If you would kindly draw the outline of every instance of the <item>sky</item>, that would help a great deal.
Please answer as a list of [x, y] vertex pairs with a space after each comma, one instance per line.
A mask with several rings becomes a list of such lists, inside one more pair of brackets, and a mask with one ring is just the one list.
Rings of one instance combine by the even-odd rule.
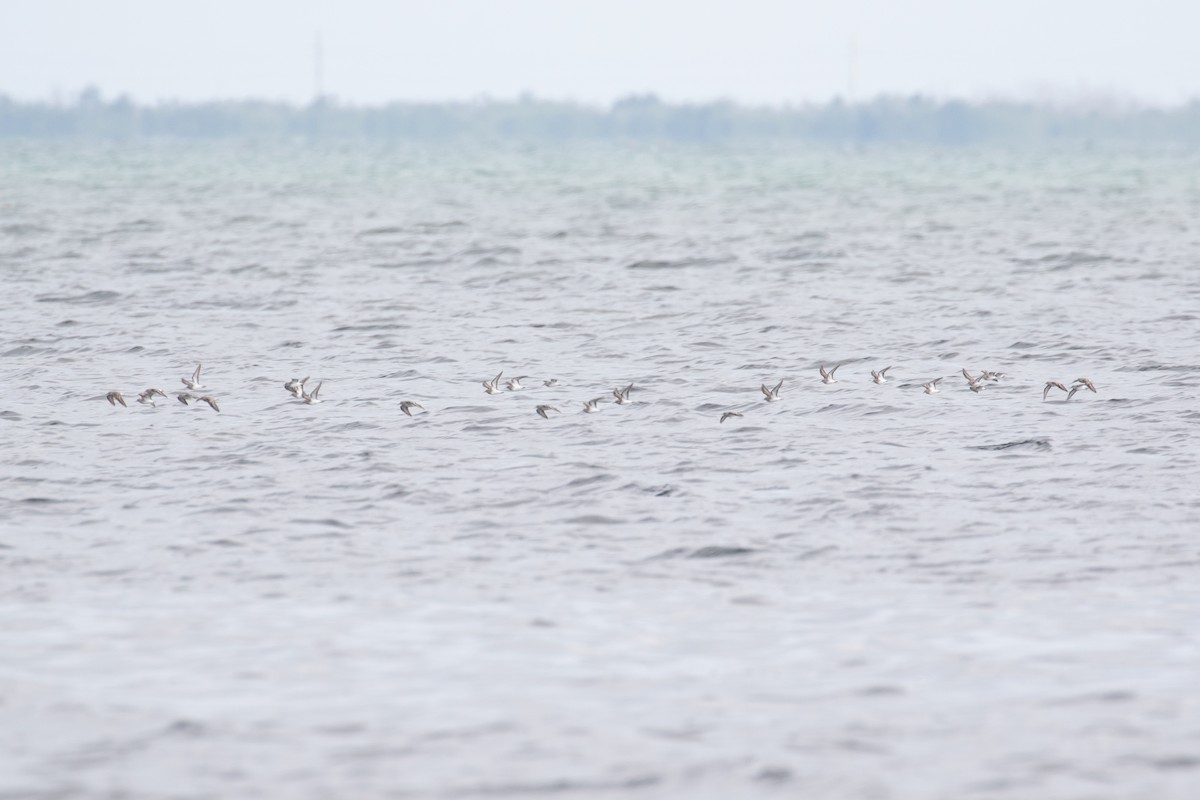
[[[0, 93], [21, 99], [70, 99], [88, 84], [98, 86], [108, 98], [124, 93], [141, 102], [249, 98], [307, 102], [320, 90], [346, 103], [517, 98], [526, 92], [540, 98], [606, 104], [628, 94], [652, 92], [674, 103], [725, 99], [754, 104], [822, 102], [839, 95], [860, 101], [883, 93], [983, 100], [995, 98], [1172, 105], [1200, 96], [1200, 0], [648, 0], [204, 0], [0, 0]], [[318, 88], [317, 39], [322, 55]]]

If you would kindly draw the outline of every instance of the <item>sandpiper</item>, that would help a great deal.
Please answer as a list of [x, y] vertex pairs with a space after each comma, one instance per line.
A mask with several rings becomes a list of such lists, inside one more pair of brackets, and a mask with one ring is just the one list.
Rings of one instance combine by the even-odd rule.
[[195, 395], [185, 392], [180, 392], [175, 395], [178, 401], [186, 406], [188, 405], [189, 401], [196, 399]]
[[994, 372], [986, 370], [983, 370], [981, 374], [981, 379], [997, 382], [1002, 378], [1006, 375], [1000, 372]]
[[922, 385], [925, 393], [930, 394], [939, 393], [938, 385], [944, 379], [940, 377]]
[[500, 393], [499, 382], [503, 373], [501, 370], [491, 381], [485, 380], [482, 383], [487, 394], [495, 394]]
[[298, 382], [294, 379], [285, 384], [285, 388], [287, 388], [294, 398], [303, 399], [305, 390], [304, 388], [309, 378], [307, 375], [306, 377]]
[[155, 407], [156, 405], [154, 400], [155, 394], [155, 390], [148, 389], [140, 393], [138, 397], [138, 403]]
[[983, 376], [977, 377], [973, 377], [967, 369], [963, 368], [962, 373], [968, 384], [968, 386], [973, 392], [978, 393], [985, 387], [985, 380]]
[[400, 408], [402, 412], [409, 416], [413, 416], [412, 409], [415, 408], [425, 410], [423, 406], [414, 401], [409, 401], [405, 400], [400, 403]]
[[974, 378], [966, 368], [962, 368], [961, 373], [970, 386], [971, 385], [976, 383], [983, 378]]
[[584, 413], [594, 413], [599, 410], [598, 406], [605, 398], [601, 397], [592, 400], [583, 402]]
[[780, 392], [783, 381], [782, 379], [772, 388], [768, 388], [765, 383], [761, 385], [760, 390], [764, 395], [766, 402], [771, 402], [780, 399]]
[[216, 399], [211, 396], [206, 395], [198, 398], [198, 402], [203, 402], [207, 404], [216, 412], [220, 412]]
[[838, 382], [834, 377], [834, 375], [840, 366], [840, 364], [834, 366], [832, 370], [827, 371], [823, 366], [819, 366], [819, 370], [823, 383], [828, 384], [832, 384]]
[[1047, 381], [1044, 386], [1043, 395], [1043, 401], [1045, 401], [1049, 392], [1052, 388], [1056, 388], [1068, 393], [1070, 391], [1061, 382], [1055, 381]]
[[616, 400], [616, 403], [620, 405], [632, 403], [629, 395], [634, 384], [630, 383], [624, 390], [618, 388], [613, 390], [613, 394]]
[[525, 388], [520, 381], [529, 376], [518, 376], [518, 377], [507, 380], [506, 385], [507, 389], [511, 391], [517, 391], [522, 390]]
[[201, 390], [207, 388], [201, 384], [200, 379], [202, 364], [198, 364], [197, 367], [190, 378], [181, 378], [181, 382], [190, 390]]
[[1071, 386], [1067, 396], [1068, 402], [1074, 395], [1074, 394], [1086, 388], [1094, 393], [1097, 393], [1094, 385], [1088, 378], [1077, 378], [1074, 384]]
[[106, 394], [106, 398], [109, 403], [114, 406], [118, 403], [124, 407], [126, 404], [124, 397], [120, 391], [111, 391]]
[[319, 392], [324, 382], [319, 382], [317, 387], [310, 393], [306, 392], [302, 392], [302, 400], [307, 404], [316, 404], [322, 402], [318, 397]]
[[559, 385], [559, 380], [552, 378], [543, 381], [543, 387], [554, 387]]
[[884, 384], [887, 382], [886, 377], [886, 373], [893, 367], [890, 366], [878, 371], [871, 370], [871, 375], [874, 383], [879, 384]]
[[548, 419], [547, 411], [553, 411], [557, 413], [561, 413], [556, 407], [543, 404], [536, 407], [536, 413], [543, 418]]
[[742, 413], [735, 411], [728, 411], [723, 413], [720, 419], [720, 423], [724, 423], [728, 418], [735, 417], [743, 417]]

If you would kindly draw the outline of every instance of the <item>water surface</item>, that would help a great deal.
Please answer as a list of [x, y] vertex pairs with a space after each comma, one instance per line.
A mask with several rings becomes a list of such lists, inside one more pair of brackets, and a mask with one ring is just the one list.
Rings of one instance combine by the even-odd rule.
[[[0, 797], [707, 797], [990, 798], [1191, 797], [1200, 778], [1200, 553], [1197, 545], [1200, 358], [1200, 158], [1190, 152], [815, 149], [803, 146], [416, 147], [287, 143], [0, 144], [0, 575]], [[222, 409], [132, 402], [141, 388], [177, 390], [198, 361]], [[1090, 376], [1100, 392], [1041, 400], [1043, 382]], [[488, 397], [479, 382], [499, 372], [531, 376], [529, 390]], [[634, 403], [584, 415], [581, 403], [632, 382]], [[324, 383], [319, 406], [291, 399], [281, 383], [305, 375]], [[1004, 370], [1006, 379], [975, 396], [957, 373]], [[783, 379], [782, 400], [766, 404], [757, 387]], [[841, 363], [837, 385], [822, 385], [816, 367]], [[891, 365], [893, 381], [876, 387], [867, 370]], [[429, 410], [409, 419], [397, 407], [408, 398]], [[944, 392], [927, 397], [919, 385], [940, 375]], [[125, 391], [129, 409], [104, 402], [109, 389]], [[562, 410], [545, 421], [533, 413], [541, 402]]]

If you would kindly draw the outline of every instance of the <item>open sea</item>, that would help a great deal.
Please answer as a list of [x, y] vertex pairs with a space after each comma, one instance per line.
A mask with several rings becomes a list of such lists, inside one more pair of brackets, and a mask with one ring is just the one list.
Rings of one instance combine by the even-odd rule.
[[[799, 144], [476, 144], [92, 142], [0, 141], [0, 796], [3, 800], [301, 798], [847, 798], [867, 800], [1195, 799], [1200, 782], [1200, 158], [1196, 150], [840, 148]], [[196, 365], [220, 411], [175, 400]], [[282, 383], [309, 375], [321, 404], [291, 398]], [[502, 371], [528, 388], [488, 395], [480, 383]], [[976, 395], [960, 369], [1006, 373]], [[1070, 400], [1044, 382], [1095, 382]], [[153, 407], [135, 402], [151, 386], [169, 393]], [[784, 380], [778, 402], [765, 402], [759, 386]], [[821, 383], [817, 367], [841, 364], [834, 385]], [[611, 390], [632, 383], [631, 404], [616, 405]], [[868, 371], [890, 366], [887, 384], [874, 385]]]

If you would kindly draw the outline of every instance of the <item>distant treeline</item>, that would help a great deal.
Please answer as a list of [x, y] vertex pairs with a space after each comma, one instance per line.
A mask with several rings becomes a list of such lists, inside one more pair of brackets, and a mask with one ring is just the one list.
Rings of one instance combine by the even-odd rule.
[[396, 103], [374, 107], [348, 106], [322, 99], [306, 106], [248, 100], [183, 104], [138, 105], [123, 97], [107, 102], [96, 89], [88, 89], [73, 103], [17, 102], [0, 94], [0, 137], [138, 138], [143, 137], [227, 138], [236, 137], [391, 138], [429, 140], [466, 139], [580, 140], [585, 139], [653, 139], [711, 141], [755, 138], [811, 140], [833, 142], [905, 142], [947, 144], [1085, 141], [1200, 143], [1200, 100], [1174, 109], [1081, 110], [1011, 102], [938, 101], [922, 97], [883, 97], [869, 102], [849, 104], [843, 102], [785, 107], [753, 107], [724, 102], [701, 104], [667, 104], [652, 95], [627, 97], [607, 108], [532, 99], [451, 103]]

